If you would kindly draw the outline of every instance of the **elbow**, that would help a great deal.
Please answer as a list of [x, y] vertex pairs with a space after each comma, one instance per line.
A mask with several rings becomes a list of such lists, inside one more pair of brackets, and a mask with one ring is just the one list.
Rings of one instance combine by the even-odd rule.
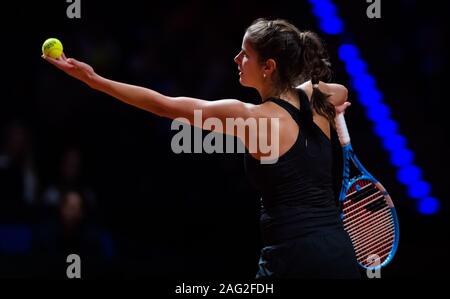
[[333, 96], [333, 100], [332, 102], [334, 106], [339, 106], [343, 104], [347, 101], [348, 97], [348, 89], [343, 85], [337, 85]]
[[342, 92], [341, 99], [341, 103], [339, 104], [342, 104], [346, 102], [348, 98], [348, 90], [345, 86], [341, 85]]
[[171, 119], [174, 119], [179, 116], [177, 116], [175, 103], [177, 99], [177, 98], [165, 96], [164, 97], [161, 104], [155, 109], [154, 114], [158, 115], [158, 116]]
[[149, 112], [158, 116], [165, 117], [166, 117], [169, 111], [170, 111], [171, 99], [167, 96], [157, 93], [151, 91], [150, 94], [147, 94], [141, 99], [139, 107]]

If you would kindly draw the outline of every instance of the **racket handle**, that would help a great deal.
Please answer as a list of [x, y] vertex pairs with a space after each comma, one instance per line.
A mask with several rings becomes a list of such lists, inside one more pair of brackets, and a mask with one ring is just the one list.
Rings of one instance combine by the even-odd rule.
[[344, 113], [338, 113], [335, 118], [336, 128], [337, 133], [339, 138], [339, 140], [342, 146], [344, 146], [348, 144], [350, 144], [350, 138], [348, 130], [346, 124], [344, 116]]

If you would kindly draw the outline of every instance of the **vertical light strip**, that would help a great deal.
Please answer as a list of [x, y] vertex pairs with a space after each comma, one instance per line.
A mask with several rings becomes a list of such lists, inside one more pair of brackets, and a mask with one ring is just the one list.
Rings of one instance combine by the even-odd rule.
[[357, 46], [349, 41], [347, 33], [345, 38], [342, 36], [346, 33], [344, 29], [344, 22], [338, 16], [336, 7], [330, 0], [309, 0], [312, 8], [312, 13], [317, 17], [320, 29], [327, 34], [341, 36], [341, 40], [346, 40], [346, 42], [340, 44], [338, 52], [339, 58], [343, 61], [346, 70], [350, 78], [350, 84], [355, 91], [360, 104], [365, 108], [367, 118], [372, 122], [374, 133], [380, 138], [385, 149], [389, 154], [391, 163], [397, 168], [397, 178], [400, 183], [406, 186], [408, 196], [417, 201], [417, 208], [420, 213], [425, 214], [436, 214], [439, 210], [439, 200], [431, 196], [431, 188], [430, 184], [422, 179], [422, 170], [416, 165], [414, 165], [414, 153], [407, 146], [406, 138], [400, 134], [397, 122], [391, 118], [391, 111], [388, 105], [383, 102], [383, 94], [376, 86], [376, 81], [374, 77], [367, 72], [367, 63], [361, 58]]

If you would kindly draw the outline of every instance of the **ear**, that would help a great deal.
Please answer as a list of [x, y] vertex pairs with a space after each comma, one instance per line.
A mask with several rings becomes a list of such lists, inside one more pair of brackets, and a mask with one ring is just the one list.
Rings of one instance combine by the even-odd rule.
[[273, 59], [268, 59], [265, 63], [264, 67], [264, 71], [267, 76], [271, 76], [272, 74], [276, 69], [277, 65], [276, 66], [276, 61]]

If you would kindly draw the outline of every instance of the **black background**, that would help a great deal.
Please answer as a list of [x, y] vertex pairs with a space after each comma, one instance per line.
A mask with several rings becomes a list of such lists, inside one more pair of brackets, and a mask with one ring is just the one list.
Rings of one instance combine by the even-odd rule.
[[[108, 78], [151, 88], [172, 96], [184, 95], [206, 99], [234, 98], [258, 104], [258, 93], [239, 86], [237, 68], [233, 59], [240, 49], [244, 30], [257, 17], [286, 18], [302, 29], [320, 31], [307, 1], [203, 1], [166, 2], [110, 1], [81, 1], [82, 19], [69, 19], [66, 15], [67, 2], [61, 0], [11, 4], [3, 6], [1, 24], [2, 92], [0, 96], [0, 129], [16, 118], [24, 121], [30, 129], [41, 191], [55, 176], [60, 155], [67, 146], [76, 145], [82, 150], [84, 175], [97, 194], [96, 222], [110, 232], [113, 240], [114, 256], [100, 271], [100, 276], [125, 278], [148, 277], [164, 277], [249, 279], [254, 277], [260, 246], [258, 226], [259, 198], [245, 177], [242, 154], [173, 154], [169, 144], [175, 132], [170, 130], [171, 121], [146, 113], [93, 90], [58, 71], [40, 58], [42, 42], [49, 37], [57, 37], [63, 42], [66, 55], [88, 62], [102, 75]], [[346, 115], [354, 147], [367, 169], [384, 184], [395, 201], [401, 224], [400, 245], [395, 260], [382, 272], [385, 278], [448, 278], [448, 212], [447, 90], [445, 73], [448, 61], [445, 42], [449, 27], [445, 25], [446, 11], [437, 3], [417, 1], [382, 1], [382, 19], [367, 19], [365, 1], [337, 1], [338, 11], [377, 81], [377, 85], [415, 156], [415, 163], [422, 168], [425, 180], [431, 183], [433, 195], [442, 202], [439, 215], [425, 216], [417, 213], [415, 201], [407, 197], [406, 188], [396, 180], [395, 171], [364, 113], [364, 108], [350, 90], [349, 100], [354, 103]], [[40, 277], [40, 264], [29, 254], [11, 256], [1, 255], [0, 277]], [[339, 41], [336, 37], [321, 34], [327, 44], [335, 72], [333, 80], [348, 86], [348, 78], [337, 56]], [[34, 207], [5, 212], [0, 220], [5, 225], [12, 222], [35, 226]]]

